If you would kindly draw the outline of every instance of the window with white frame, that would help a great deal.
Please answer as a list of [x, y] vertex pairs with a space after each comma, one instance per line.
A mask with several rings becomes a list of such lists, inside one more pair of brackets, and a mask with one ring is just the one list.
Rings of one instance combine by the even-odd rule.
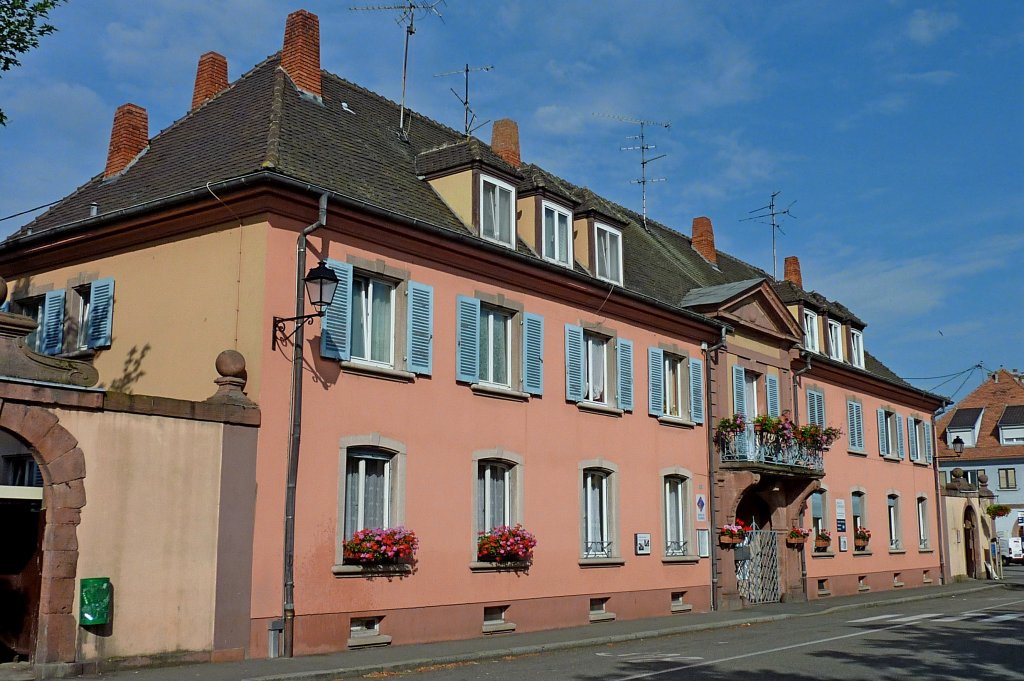
[[582, 554], [584, 558], [599, 558], [612, 556], [610, 525], [610, 471], [601, 469], [588, 468], [583, 471], [583, 507], [582, 511], [583, 537]]
[[545, 259], [553, 261], [567, 267], [571, 267], [573, 263], [572, 222], [571, 214], [565, 209], [555, 204], [544, 201], [542, 205], [542, 255]]
[[887, 497], [887, 513], [889, 544], [890, 550], [897, 550], [902, 548], [900, 528], [899, 496], [895, 494], [889, 494]]
[[352, 280], [351, 303], [351, 359], [389, 366], [394, 365], [394, 347], [395, 287], [392, 282], [355, 273]]
[[89, 348], [89, 327], [91, 307], [91, 286], [82, 286], [74, 289], [78, 299], [76, 346], [76, 350], [85, 350]]
[[926, 439], [930, 436], [926, 427], [926, 422], [921, 419], [912, 416], [907, 418], [907, 441], [909, 449], [909, 456], [911, 461], [921, 462], [926, 460], [929, 448], [929, 444]]
[[666, 534], [665, 555], [670, 556], [686, 555], [688, 551], [688, 520], [686, 512], [688, 505], [687, 482], [686, 478], [676, 475], [672, 475], [664, 477], [664, 486], [665, 522]]
[[844, 359], [843, 355], [842, 332], [842, 326], [838, 321], [828, 320], [829, 346], [829, 357], [833, 359], [842, 361]]
[[481, 383], [511, 387], [511, 347], [510, 340], [512, 315], [507, 311], [483, 305], [480, 308], [479, 337], [479, 379]]
[[43, 319], [44, 299], [40, 297], [18, 300], [16, 304], [18, 313], [31, 318], [37, 323], [37, 327], [28, 335], [25, 341], [26, 347], [38, 353], [42, 352], [43, 326]]
[[807, 402], [808, 408], [806, 422], [823, 428], [826, 426], [825, 419], [825, 397], [823, 391], [809, 388], [807, 391]]
[[371, 449], [356, 449], [348, 452], [345, 473], [345, 538], [349, 539], [357, 530], [389, 527], [391, 499], [391, 454]]
[[744, 402], [745, 414], [751, 418], [759, 414], [758, 399], [758, 389], [760, 374], [749, 370], [744, 370]]
[[851, 496], [851, 512], [853, 528], [855, 530], [866, 527], [866, 496], [864, 492], [860, 491], [854, 491]]
[[817, 490], [811, 496], [811, 505], [812, 527], [815, 534], [820, 533], [828, 529], [828, 524], [826, 516], [827, 502], [827, 494], [825, 490]]
[[689, 416], [688, 400], [689, 386], [687, 371], [688, 359], [664, 352], [663, 414], [669, 416], [682, 418]]
[[999, 432], [1000, 445], [1020, 445], [1024, 444], [1024, 405], [1007, 405], [1004, 409], [997, 424]]
[[533, 395], [543, 395], [543, 376], [544, 330], [543, 317], [524, 311], [521, 306], [500, 295], [478, 293], [479, 298], [459, 295], [456, 300], [456, 380], [481, 387], [482, 393], [495, 393], [488, 388], [503, 388]]
[[1000, 444], [1005, 445], [1020, 445], [1024, 444], [1024, 426], [1004, 426], [999, 428], [1000, 438]]
[[851, 330], [851, 363], [855, 366], [861, 368], [865, 368], [864, 351], [863, 331], [856, 330]]
[[497, 527], [511, 524], [512, 506], [512, 466], [505, 461], [483, 460], [478, 462], [477, 473], [477, 527], [479, 532], [485, 532]]
[[904, 436], [904, 422], [902, 416], [887, 409], [878, 409], [877, 416], [879, 451], [880, 455], [889, 458], [903, 459], [905, 455]]
[[819, 342], [818, 317], [816, 313], [810, 310], [805, 309], [803, 314], [804, 332], [804, 345], [806, 350], [814, 352], [819, 352]]
[[584, 400], [599, 403], [608, 403], [608, 376], [609, 372], [608, 357], [609, 338], [600, 335], [584, 331], [585, 351], [584, 355], [586, 383], [585, 385]]
[[1000, 489], [1016, 489], [1017, 485], [1016, 480], [1016, 472], [1014, 468], [1000, 468], [998, 471], [998, 485]]
[[929, 547], [929, 534], [927, 510], [927, 498], [923, 496], [919, 496], [916, 501], [917, 509], [917, 518], [919, 534], [919, 548], [925, 549]]
[[865, 448], [863, 416], [863, 408], [861, 403], [853, 400], [848, 400], [847, 405], [847, 433], [850, 451], [863, 452]]
[[622, 243], [620, 231], [600, 223], [595, 223], [596, 249], [596, 262], [595, 273], [598, 278], [617, 284], [622, 285]]
[[481, 175], [481, 211], [480, 224], [481, 234], [484, 238], [512, 248], [514, 244], [515, 233], [514, 229], [515, 191], [511, 185], [491, 177]]
[[[566, 399], [586, 409], [588, 404], [607, 405], [625, 412], [633, 410], [633, 342], [615, 335], [615, 331], [599, 325], [586, 329], [581, 325], [565, 324], [565, 337]], [[598, 407], [597, 411], [608, 411]]]

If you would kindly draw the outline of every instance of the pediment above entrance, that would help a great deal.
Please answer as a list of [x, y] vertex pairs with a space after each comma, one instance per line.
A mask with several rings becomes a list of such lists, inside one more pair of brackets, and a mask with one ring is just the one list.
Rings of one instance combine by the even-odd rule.
[[765, 278], [689, 291], [682, 304], [708, 316], [728, 323], [738, 330], [743, 330], [754, 336], [766, 336], [782, 342], [799, 342], [802, 336], [801, 327], [775, 292]]

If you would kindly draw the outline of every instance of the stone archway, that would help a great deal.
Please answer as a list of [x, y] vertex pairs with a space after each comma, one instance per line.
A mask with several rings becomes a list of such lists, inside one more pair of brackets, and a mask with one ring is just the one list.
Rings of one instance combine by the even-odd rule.
[[978, 539], [977, 518], [973, 508], [969, 504], [965, 510], [963, 519], [964, 535], [964, 553], [966, 573], [969, 578], [978, 578]]
[[76, 624], [73, 607], [78, 556], [77, 529], [86, 500], [84, 483], [85, 473], [85, 458], [76, 438], [60, 425], [58, 417], [45, 408], [0, 400], [0, 426], [25, 442], [33, 453], [44, 479], [45, 526], [43, 541], [42, 581], [38, 617], [37, 637], [33, 662], [37, 665], [74, 663], [76, 654]]

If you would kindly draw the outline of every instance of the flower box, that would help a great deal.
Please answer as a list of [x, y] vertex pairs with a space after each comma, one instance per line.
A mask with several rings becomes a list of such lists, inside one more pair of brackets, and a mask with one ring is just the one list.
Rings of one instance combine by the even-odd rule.
[[533, 550], [537, 544], [535, 537], [518, 524], [514, 526], [499, 526], [485, 532], [481, 532], [478, 539], [477, 559], [481, 562], [488, 563], [506, 563], [522, 565], [529, 565], [533, 557]]
[[824, 549], [830, 547], [831, 543], [830, 539], [817, 538], [815, 541], [815, 547], [819, 549]]
[[379, 528], [358, 530], [343, 544], [344, 562], [351, 565], [372, 566], [383, 566], [407, 564], [413, 562], [415, 552], [418, 546], [418, 541], [413, 531], [400, 527], [396, 528]]
[[727, 535], [723, 534], [719, 536], [719, 540], [720, 544], [727, 545], [732, 545], [739, 544], [743, 542], [744, 538], [739, 536]]
[[869, 540], [865, 539], [860, 539], [854, 538], [854, 546], [855, 550], [864, 550], [868, 547]]
[[786, 537], [786, 544], [793, 547], [806, 545], [807, 537]]

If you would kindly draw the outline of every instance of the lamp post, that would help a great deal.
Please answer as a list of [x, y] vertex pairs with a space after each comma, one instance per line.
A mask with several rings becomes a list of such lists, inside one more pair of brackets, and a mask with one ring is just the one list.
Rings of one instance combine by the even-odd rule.
[[956, 456], [960, 456], [963, 452], [965, 444], [962, 438], [958, 434], [952, 442], [952, 448]]
[[[337, 277], [322, 259], [317, 267], [312, 268], [302, 280], [309, 301], [316, 310], [314, 314], [301, 314], [291, 317], [273, 317], [272, 350], [276, 350], [279, 340], [278, 334], [281, 334], [280, 341], [284, 341], [296, 336], [296, 346], [301, 354], [301, 347], [299, 347], [300, 330], [303, 324], [312, 324], [315, 319], [323, 317], [327, 306], [332, 302], [338, 283]], [[295, 322], [295, 327], [290, 335], [286, 333], [286, 326], [287, 322]], [[300, 289], [297, 302], [302, 305], [301, 293]], [[301, 311], [301, 306], [296, 308]]]

